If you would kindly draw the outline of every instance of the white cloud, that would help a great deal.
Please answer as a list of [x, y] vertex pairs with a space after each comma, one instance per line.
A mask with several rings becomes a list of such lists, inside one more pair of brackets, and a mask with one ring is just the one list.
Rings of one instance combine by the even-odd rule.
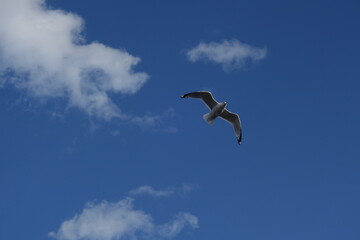
[[219, 43], [215, 42], [206, 43], [200, 42], [198, 45], [187, 52], [188, 59], [192, 62], [203, 61], [208, 61], [216, 63], [221, 64], [224, 71], [230, 71], [230, 70], [243, 68], [246, 62], [250, 60], [254, 62], [262, 59], [266, 56], [267, 52], [267, 48], [259, 48], [253, 47], [247, 44], [242, 43], [234, 38], [233, 40], [225, 40]]
[[59, 97], [68, 99], [69, 106], [78, 108], [93, 116], [108, 119], [115, 117], [131, 119], [131, 117], [122, 113], [109, 97], [109, 93], [133, 94], [141, 88], [148, 78], [147, 74], [134, 72], [133, 67], [139, 63], [140, 59], [129, 54], [126, 51], [112, 48], [99, 43], [85, 44], [82, 34], [84, 22], [78, 15], [58, 10], [49, 9], [46, 5], [45, 0], [0, 0], [0, 77], [1, 75], [0, 86], [10, 84], [24, 90], [32, 96], [43, 98], [55, 98]]
[[140, 210], [135, 210], [133, 206], [133, 201], [130, 197], [115, 203], [110, 203], [106, 201], [96, 204], [90, 203], [85, 207], [81, 213], [76, 215], [71, 219], [63, 222], [58, 231], [49, 233], [49, 236], [59, 240], [79, 240], [83, 239], [92, 240], [111, 240], [134, 239], [168, 239], [176, 236], [187, 226], [194, 228], [198, 228], [198, 218], [188, 213], [179, 213], [174, 220], [162, 225], [158, 225], [154, 224], [153, 218], [148, 214]]
[[163, 225], [158, 227], [158, 231], [161, 236], [168, 238], [172, 238], [179, 234], [183, 229], [187, 225], [193, 228], [198, 228], [198, 218], [188, 213], [179, 213], [176, 217], [174, 221]]
[[156, 190], [152, 187], [147, 185], [144, 185], [130, 191], [129, 194], [134, 195], [150, 195], [154, 197], [162, 197], [171, 195], [174, 193], [174, 189], [160, 190]]

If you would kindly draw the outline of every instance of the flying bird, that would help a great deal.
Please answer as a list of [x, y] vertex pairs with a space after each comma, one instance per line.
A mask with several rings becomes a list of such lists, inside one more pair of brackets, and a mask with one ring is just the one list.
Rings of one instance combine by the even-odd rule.
[[215, 100], [210, 92], [204, 91], [197, 91], [199, 92], [194, 92], [188, 93], [182, 96], [179, 97], [184, 98], [200, 98], [210, 110], [210, 112], [204, 115], [203, 116], [204, 120], [210, 124], [212, 125], [217, 117], [221, 117], [232, 125], [234, 129], [238, 144], [240, 145], [242, 140], [242, 133], [241, 122], [239, 117], [238, 114], [233, 113], [228, 111], [226, 108], [227, 104], [226, 102], [222, 102], [220, 103]]

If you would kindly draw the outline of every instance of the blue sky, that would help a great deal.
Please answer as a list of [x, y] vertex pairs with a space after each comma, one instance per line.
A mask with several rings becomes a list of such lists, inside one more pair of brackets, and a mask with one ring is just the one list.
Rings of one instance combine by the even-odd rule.
[[[215, 1], [121, 1], [21, 0], [1, 0], [0, 5], [0, 197], [0, 239], [116, 240], [133, 239], [239, 239], [248, 240], [327, 239], [359, 239], [360, 191], [359, 104], [360, 8], [359, 1], [237, 1], [233, 0]], [[238, 146], [231, 126], [220, 119], [211, 127], [201, 118], [208, 110], [198, 99], [179, 99], [184, 93], [209, 89], [217, 100], [228, 102], [228, 109], [239, 114], [243, 125], [243, 144]], [[195, 60], [190, 57], [191, 49], [197, 53]]]

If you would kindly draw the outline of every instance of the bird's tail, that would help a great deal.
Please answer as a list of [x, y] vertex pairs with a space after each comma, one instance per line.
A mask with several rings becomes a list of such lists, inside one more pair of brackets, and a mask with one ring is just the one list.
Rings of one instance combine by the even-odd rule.
[[215, 117], [214, 119], [213, 115], [212, 117], [210, 113], [205, 114], [203, 115], [203, 119], [209, 124], [211, 125], [214, 124]]

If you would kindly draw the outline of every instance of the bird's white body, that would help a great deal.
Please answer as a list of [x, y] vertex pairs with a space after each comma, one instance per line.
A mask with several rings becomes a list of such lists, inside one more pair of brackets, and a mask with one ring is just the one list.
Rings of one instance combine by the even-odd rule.
[[204, 120], [210, 124], [213, 124], [215, 119], [223, 112], [226, 107], [227, 103], [226, 102], [222, 102], [220, 103], [219, 103], [208, 113], [204, 115], [203, 116]]

